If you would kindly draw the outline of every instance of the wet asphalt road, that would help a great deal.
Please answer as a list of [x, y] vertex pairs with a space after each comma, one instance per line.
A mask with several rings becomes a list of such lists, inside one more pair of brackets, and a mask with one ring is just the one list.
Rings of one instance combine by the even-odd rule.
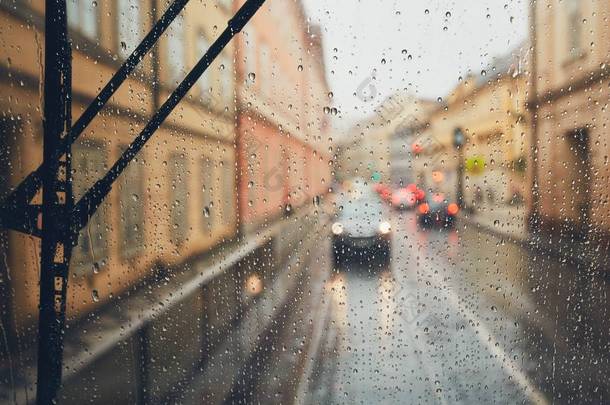
[[369, 265], [352, 261], [341, 266], [327, 283], [326, 294], [330, 309], [319, 356], [310, 378], [308, 403], [367, 404], [425, 403], [429, 404], [598, 403], [610, 403], [609, 282], [586, 270], [564, 265], [543, 254], [535, 254], [516, 244], [463, 224], [452, 230], [423, 230], [418, 227], [413, 212], [393, 212], [392, 258], [389, 264]]

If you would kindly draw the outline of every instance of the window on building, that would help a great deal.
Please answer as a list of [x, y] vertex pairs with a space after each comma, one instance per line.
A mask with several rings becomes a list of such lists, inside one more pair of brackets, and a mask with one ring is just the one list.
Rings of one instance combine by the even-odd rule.
[[222, 104], [222, 108], [229, 106], [233, 103], [234, 97], [234, 73], [232, 61], [230, 57], [223, 55], [220, 60], [221, 60], [220, 67], [220, 88]]
[[251, 29], [246, 31], [245, 42], [244, 46], [245, 50], [244, 55], [245, 53], [245, 75], [247, 76], [252, 73], [256, 74], [258, 70], [258, 56], [257, 52], [258, 48], [258, 42], [254, 30]]
[[170, 224], [172, 239], [176, 245], [180, 245], [185, 242], [188, 232], [188, 179], [186, 167], [186, 160], [183, 154], [173, 153], [168, 160], [168, 174], [171, 187], [169, 192], [169, 196], [171, 205]]
[[260, 149], [265, 149], [261, 147], [261, 143], [257, 140], [255, 136], [250, 135], [247, 144], [247, 178], [250, 179], [247, 185], [248, 205], [254, 205], [259, 197], [261, 177], [261, 162], [263, 158], [264, 150], [258, 150]]
[[569, 52], [571, 57], [577, 57], [581, 55], [583, 51], [582, 46], [582, 13], [581, 9], [582, 5], [580, 0], [566, 0], [567, 16], [567, 29]]
[[175, 84], [177, 84], [182, 81], [186, 73], [186, 57], [185, 28], [184, 19], [180, 14], [168, 28], [167, 54], [168, 76], [168, 80]]
[[228, 10], [230, 10], [232, 5], [232, 0], [218, 0], [218, 4], [219, 2], [221, 6]]
[[[207, 104], [211, 102], [212, 98], [212, 86], [210, 78], [210, 73], [208, 69], [200, 78], [198, 84], [200, 91], [200, 95], [202, 102]], [[197, 37], [197, 58], [202, 57], [208, 50], [210, 46], [210, 42], [202, 31]]]
[[71, 28], [78, 31], [82, 34], [91, 39], [97, 39], [99, 28], [98, 8], [95, 1], [79, 0], [68, 0], [66, 4], [67, 5], [68, 23]]
[[[106, 211], [107, 201], [98, 209], [84, 229], [80, 233], [77, 247], [74, 251], [77, 267], [84, 271], [90, 270], [87, 266], [78, 266], [78, 264], [92, 264], [97, 267], [104, 266], [108, 256], [108, 231]], [[95, 142], [77, 143], [73, 147], [73, 155], [72, 168], [74, 172], [74, 178], [73, 183], [75, 200], [81, 198], [94, 182], [105, 174], [107, 159], [107, 149], [103, 144]]]
[[[135, 159], [130, 164], [122, 175], [119, 185], [120, 213], [120, 220], [119, 227], [122, 247], [121, 254], [123, 258], [129, 259], [138, 255], [144, 247], [145, 238], [144, 234], [145, 184], [144, 171], [145, 163], [140, 159]], [[125, 145], [120, 148], [121, 153], [128, 147]]]
[[214, 191], [214, 161], [208, 157], [202, 157], [200, 166], [201, 168], [202, 190], [203, 196], [202, 203], [203, 201], [202, 214], [204, 231], [209, 234], [213, 231], [215, 224], [214, 218], [215, 216]]
[[261, 50], [260, 55], [260, 87], [263, 94], [267, 97], [271, 96], [272, 74], [272, 67], [271, 50], [268, 45], [263, 43], [260, 47]]
[[235, 214], [234, 209], [235, 181], [235, 175], [233, 166], [224, 162], [222, 166], [222, 199], [221, 203], [223, 222], [224, 225], [230, 225]]
[[136, 0], [117, 0], [118, 47], [120, 55], [125, 58], [129, 56], [141, 41], [142, 35], [141, 29], [142, 23], [140, 16], [140, 2]]

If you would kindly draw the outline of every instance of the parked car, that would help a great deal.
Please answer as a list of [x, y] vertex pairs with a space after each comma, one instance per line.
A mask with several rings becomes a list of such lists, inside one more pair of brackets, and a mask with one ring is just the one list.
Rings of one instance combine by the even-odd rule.
[[459, 207], [457, 203], [449, 201], [443, 193], [433, 193], [420, 204], [417, 209], [418, 222], [422, 226], [426, 227], [439, 226], [444, 228], [448, 228], [454, 226], [455, 218], [459, 211]]
[[386, 206], [382, 203], [378, 197], [363, 196], [363, 198], [347, 199], [340, 206], [334, 222], [331, 227], [333, 241], [333, 255], [336, 264], [340, 264], [345, 258], [360, 258], [365, 260], [378, 259], [389, 260], [391, 241], [391, 226]]

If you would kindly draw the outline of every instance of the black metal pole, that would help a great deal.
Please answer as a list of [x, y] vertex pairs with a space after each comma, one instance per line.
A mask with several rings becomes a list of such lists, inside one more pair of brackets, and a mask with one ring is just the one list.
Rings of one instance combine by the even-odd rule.
[[538, 165], [538, 88], [537, 84], [538, 80], [538, 74], [537, 53], [538, 49], [537, 40], [537, 5], [536, 1], [531, 1], [529, 6], [530, 38], [531, 45], [530, 62], [530, 92], [528, 106], [531, 113], [531, 134], [530, 143], [531, 181], [531, 197], [528, 227], [530, 233], [534, 233], [538, 231], [540, 226], [540, 197]]
[[457, 203], [460, 208], [464, 208], [463, 193], [463, 189], [464, 167], [464, 157], [463, 146], [457, 146], [458, 153], [458, 157], [457, 180], [457, 184], [456, 197]]
[[56, 404], [58, 390], [61, 384], [62, 366], [63, 337], [62, 333], [65, 321], [67, 277], [73, 239], [66, 226], [73, 208], [73, 202], [70, 161], [70, 148], [64, 149], [65, 153], [57, 158], [57, 152], [70, 130], [71, 104], [71, 58], [67, 29], [66, 0], [46, 0], [45, 21], [44, 129], [44, 145], [43, 156], [45, 169], [42, 175], [43, 196], [42, 207], [42, 223], [38, 349], [37, 404]]
[[464, 152], [463, 150], [465, 142], [465, 136], [463, 132], [459, 127], [454, 130], [454, 147], [457, 151], [458, 157], [458, 164], [456, 172], [457, 176], [456, 187], [456, 202], [460, 208], [464, 208], [463, 193], [464, 166]]

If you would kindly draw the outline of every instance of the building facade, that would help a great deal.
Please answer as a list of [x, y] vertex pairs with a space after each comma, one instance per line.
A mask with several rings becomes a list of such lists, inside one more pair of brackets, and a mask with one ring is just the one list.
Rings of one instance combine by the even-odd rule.
[[[233, 48], [230, 44], [131, 164], [80, 236], [72, 257], [67, 314], [71, 322], [108, 303], [116, 296], [167, 268], [185, 262], [236, 234], [235, 118]], [[191, 2], [161, 38], [157, 46], [144, 59], [73, 146], [74, 191], [76, 200], [108, 170], [219, 33], [217, 27], [224, 27], [232, 12], [231, 4]], [[2, 197], [42, 162], [42, 89], [44, 26], [44, 1], [1, 2], [0, 19], [3, 41], [0, 46], [0, 123], [2, 138]], [[104, 2], [68, 0], [68, 21], [72, 46], [73, 123], [148, 31], [167, 5], [160, 1], [119, 0]], [[36, 239], [14, 232], [5, 232], [2, 249], [6, 259], [3, 269], [2, 315], [14, 340], [27, 341], [34, 334], [38, 312], [39, 247]]]
[[[300, 206], [310, 203], [315, 197], [327, 192], [331, 179], [328, 125], [329, 117], [324, 108], [328, 102], [329, 91], [323, 59], [323, 51], [319, 29], [308, 24], [300, 2], [272, 0], [264, 6], [238, 39], [236, 58], [237, 78], [239, 201], [240, 225], [246, 233], [291, 212]], [[244, 1], [238, 1], [234, 5], [236, 10]]]
[[589, 1], [567, 0], [562, 2], [546, 0], [533, 3], [531, 12], [533, 45], [532, 76], [529, 105], [535, 119], [532, 142], [536, 145], [531, 157], [534, 162], [532, 173], [534, 194], [530, 210], [537, 224], [550, 231], [561, 229], [584, 236], [590, 233], [602, 235], [607, 242], [610, 231], [610, 219], [607, 214], [610, 189], [610, 167], [609, 163], [610, 147], [608, 103], [610, 98], [610, 29], [608, 22], [610, 15], [610, 4], [606, 1]]
[[[455, 199], [457, 195], [459, 164], [464, 165], [463, 190], [464, 205], [475, 211], [497, 211], [507, 207], [523, 208], [530, 193], [526, 169], [529, 146], [529, 120], [526, 108], [527, 87], [526, 52], [528, 46], [522, 46], [505, 56], [494, 59], [490, 65], [479, 74], [468, 76], [459, 83], [443, 102], [438, 104], [428, 117], [429, 125], [422, 135], [419, 145], [413, 145], [417, 150], [415, 161], [418, 182], [422, 187], [443, 192]], [[464, 134], [465, 142], [460, 155], [453, 142], [457, 129]]]

